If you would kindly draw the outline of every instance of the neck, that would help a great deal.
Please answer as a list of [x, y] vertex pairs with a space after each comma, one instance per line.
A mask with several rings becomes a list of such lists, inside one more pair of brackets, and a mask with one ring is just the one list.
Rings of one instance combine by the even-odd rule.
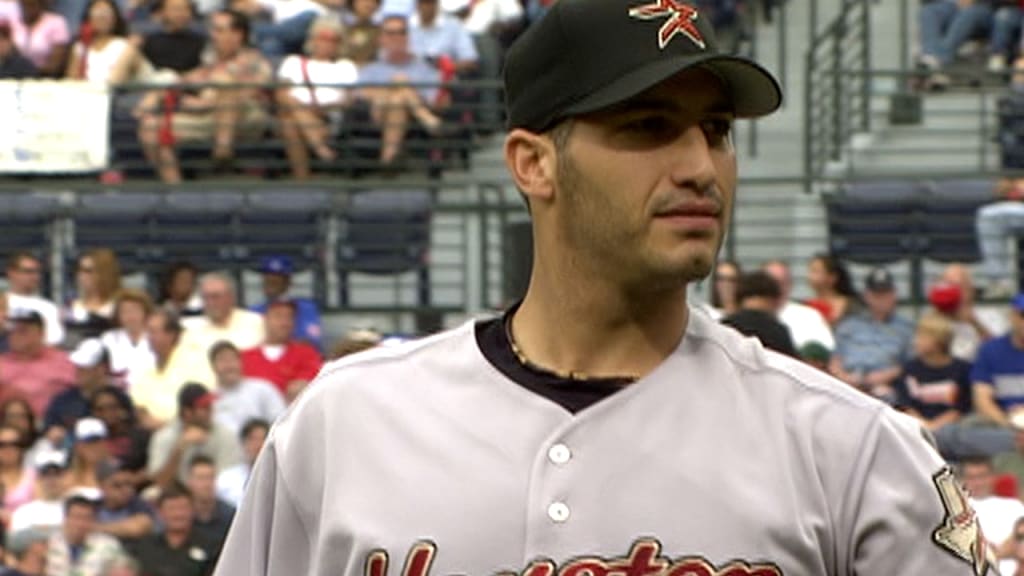
[[173, 348], [163, 353], [155, 352], [156, 359], [156, 363], [158, 368], [163, 369], [169, 362], [175, 348]]
[[[523, 354], [533, 363], [558, 373], [579, 373], [594, 377], [643, 376], [661, 364], [678, 344], [683, 335], [688, 319], [685, 284], [658, 293], [632, 294], [620, 287], [597, 281], [586, 285], [588, 290], [579, 290], [580, 283], [568, 282], [563, 274], [543, 271], [543, 258], [535, 254], [536, 266], [526, 297], [512, 320], [512, 335]], [[579, 322], [582, 317], [590, 320], [585, 323]]]
[[1011, 340], [1011, 344], [1018, 349], [1024, 350], [1024, 334], [1019, 334], [1015, 332], [1011, 332], [1010, 336]]
[[888, 320], [891, 316], [891, 312], [887, 312], [873, 311], [873, 309], [870, 313], [872, 318], [876, 321], [880, 322], [884, 322]]
[[207, 519], [211, 517], [216, 507], [216, 498], [196, 497], [194, 496], [194, 508], [197, 517]]
[[41, 357], [45, 348], [43, 347], [37, 347], [39, 348], [34, 348], [23, 350], [19, 352], [16, 351], [12, 351], [15, 357], [19, 359], [26, 360], [32, 360]]
[[230, 311], [226, 315], [220, 318], [216, 318], [210, 317], [210, 321], [213, 325], [222, 327], [228, 325], [232, 314]]
[[140, 328], [124, 328], [125, 332], [129, 339], [132, 343], [136, 343], [142, 338], [143, 334], [143, 330]]
[[932, 350], [919, 355], [920, 360], [926, 365], [936, 367], [943, 366], [949, 363], [952, 357], [948, 353], [938, 350]]
[[172, 548], [179, 548], [185, 544], [189, 536], [189, 531], [185, 530], [166, 530], [165, 535], [166, 539]]
[[760, 311], [775, 314], [778, 305], [771, 299], [756, 297], [751, 298], [746, 298], [740, 306], [741, 309]]

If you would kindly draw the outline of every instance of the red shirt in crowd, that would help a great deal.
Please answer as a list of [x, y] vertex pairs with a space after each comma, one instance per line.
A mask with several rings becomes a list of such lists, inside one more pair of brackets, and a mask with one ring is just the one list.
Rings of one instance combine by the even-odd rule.
[[0, 397], [4, 400], [15, 397], [24, 398], [31, 407], [37, 419], [42, 417], [47, 407], [54, 396], [73, 385], [75, 381], [75, 369], [66, 352], [47, 346], [38, 357], [29, 359], [17, 357], [11, 353], [0, 354]]
[[258, 378], [272, 382], [286, 396], [288, 384], [296, 380], [311, 381], [318, 373], [323, 363], [320, 354], [311, 345], [294, 341], [286, 345], [282, 354], [278, 359], [274, 360], [267, 356], [263, 346], [243, 351], [241, 355], [244, 376]]

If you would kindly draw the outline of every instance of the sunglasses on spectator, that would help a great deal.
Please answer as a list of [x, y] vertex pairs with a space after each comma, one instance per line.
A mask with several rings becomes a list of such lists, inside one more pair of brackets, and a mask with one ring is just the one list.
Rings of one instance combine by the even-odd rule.
[[0, 441], [0, 449], [5, 448], [20, 448], [21, 446], [18, 441]]

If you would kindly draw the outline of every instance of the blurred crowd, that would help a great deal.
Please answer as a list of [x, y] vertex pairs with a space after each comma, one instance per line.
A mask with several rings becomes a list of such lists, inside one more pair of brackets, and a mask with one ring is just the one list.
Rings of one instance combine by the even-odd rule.
[[[291, 295], [292, 263], [285, 257], [267, 257], [260, 265], [264, 302], [247, 310], [238, 306], [235, 279], [215, 273], [201, 275], [186, 261], [167, 267], [159, 294], [123, 287], [118, 262], [111, 250], [97, 249], [80, 255], [75, 272], [75, 297], [59, 304], [39, 294], [45, 264], [29, 253], [14, 254], [6, 264], [7, 291], [0, 296], [0, 393], [0, 527], [6, 534], [0, 574], [53, 575], [198, 575], [211, 573], [252, 466], [272, 423], [315, 377], [324, 362], [324, 342], [316, 303]], [[381, 337], [370, 331], [358, 331], [331, 345], [329, 359], [377, 346]]]
[[[1021, 54], [1021, 34], [1024, 5], [1018, 0], [921, 0], [918, 10], [918, 22], [919, 44], [918, 65], [927, 74], [926, 87], [936, 90], [945, 89], [951, 82], [950, 66], [961, 56], [978, 55], [985, 58], [988, 71], [995, 74], [1004, 74], [1011, 68], [1024, 69], [1024, 60], [1017, 59]], [[1024, 89], [1024, 79], [1013, 76], [1013, 85]]]

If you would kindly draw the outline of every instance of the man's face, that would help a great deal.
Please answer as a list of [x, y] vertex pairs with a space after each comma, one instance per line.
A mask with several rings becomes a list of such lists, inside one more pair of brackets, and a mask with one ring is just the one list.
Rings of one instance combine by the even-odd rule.
[[101, 486], [103, 492], [104, 504], [106, 508], [115, 510], [127, 506], [135, 497], [135, 488], [132, 482], [131, 475], [126, 471], [118, 471], [105, 480]]
[[153, 315], [146, 320], [146, 334], [151, 347], [156, 354], [162, 356], [168, 356], [173, 350], [176, 344], [176, 339], [174, 334], [165, 328], [166, 319], [160, 315]]
[[195, 498], [212, 499], [216, 496], [215, 488], [216, 480], [216, 468], [207, 464], [197, 464], [191, 468], [186, 486]]
[[770, 275], [779, 285], [782, 292], [781, 299], [783, 303], [789, 299], [792, 287], [792, 279], [788, 267], [780, 262], [772, 262], [767, 264], [763, 268], [764, 272]]
[[14, 322], [9, 329], [9, 347], [11, 351], [17, 354], [34, 354], [39, 352], [44, 346], [44, 334], [43, 327], [37, 324], [26, 322]]
[[241, 380], [242, 374], [242, 365], [239, 354], [230, 349], [223, 349], [212, 359], [212, 367], [221, 386], [232, 386]]
[[37, 472], [37, 476], [39, 484], [40, 497], [47, 500], [54, 500], [59, 499], [64, 490], [64, 483], [65, 475], [63, 469], [53, 466], [49, 466]]
[[167, 532], [188, 532], [191, 528], [193, 520], [193, 508], [191, 500], [187, 497], [176, 497], [165, 500], [160, 504], [158, 512]]
[[73, 545], [79, 545], [83, 543], [88, 535], [92, 532], [95, 522], [95, 513], [92, 507], [85, 505], [71, 505], [65, 514], [64, 525], [64, 535], [68, 542]]
[[359, 21], [370, 21], [376, 12], [379, 6], [378, 0], [354, 0], [352, 5], [353, 7], [353, 12]]
[[192, 13], [188, 0], [166, 0], [163, 7], [162, 16], [164, 23], [172, 30], [181, 30], [187, 27], [192, 21]]
[[242, 36], [241, 32], [232, 28], [232, 24], [231, 17], [223, 13], [216, 13], [212, 18], [210, 28], [210, 36], [215, 50], [218, 56], [222, 58], [229, 58], [238, 52], [242, 46]]
[[265, 323], [266, 339], [269, 344], [286, 344], [290, 339], [294, 329], [295, 323], [294, 313], [293, 309], [287, 306], [279, 305], [275, 306], [270, 306], [265, 313]]
[[290, 281], [290, 277], [283, 274], [265, 273], [262, 277], [262, 284], [263, 292], [267, 300], [274, 300], [285, 294], [289, 287]]
[[212, 424], [212, 408], [208, 405], [198, 406], [190, 408], [184, 408], [182, 411], [182, 418], [185, 424], [191, 426], [195, 426], [206, 429], [210, 428]]
[[385, 59], [390, 59], [401, 58], [408, 54], [408, 29], [407, 24], [403, 19], [395, 18], [388, 18], [383, 21], [380, 28], [379, 41], [380, 47], [384, 55]]
[[865, 290], [864, 295], [864, 301], [871, 313], [879, 316], [886, 317], [892, 313], [896, 307], [898, 298], [895, 290], [890, 289], [888, 290]]
[[225, 282], [217, 278], [209, 278], [202, 283], [200, 294], [203, 302], [204, 312], [209, 319], [216, 323], [221, 323], [227, 320], [230, 315], [235, 303], [234, 297], [230, 286]]
[[254, 463], [265, 442], [267, 435], [267, 430], [261, 427], [254, 427], [247, 436], [243, 439], [243, 450], [247, 462]]
[[418, 14], [422, 23], [427, 24], [433, 23], [438, 13], [438, 0], [418, 0], [416, 5]]
[[104, 385], [109, 383], [109, 374], [106, 364], [102, 362], [94, 367], [84, 367], [76, 366], [76, 381], [79, 387], [88, 390], [94, 390]]
[[1016, 339], [1019, 342], [1024, 342], [1024, 311], [1018, 310], [1011, 310], [1010, 315], [1010, 320], [1012, 337]]
[[557, 187], [552, 200], [531, 208], [545, 220], [554, 219], [554, 244], [541, 249], [571, 251], [581, 266], [617, 276], [622, 285], [643, 290], [681, 287], [687, 282], [706, 277], [712, 268], [730, 217], [736, 181], [736, 160], [729, 133], [732, 121], [721, 84], [714, 75], [701, 69], [683, 72], [613, 109], [576, 118], [563, 153], [559, 154]]
[[8, 269], [7, 273], [10, 290], [15, 294], [24, 295], [29, 295], [37, 293], [40, 287], [42, 272], [41, 264], [37, 260], [30, 258], [21, 258], [19, 262], [15, 265]]
[[970, 496], [977, 498], [985, 498], [992, 494], [993, 475], [990, 467], [984, 464], [972, 463], [968, 463], [963, 465], [962, 476], [963, 484]]

